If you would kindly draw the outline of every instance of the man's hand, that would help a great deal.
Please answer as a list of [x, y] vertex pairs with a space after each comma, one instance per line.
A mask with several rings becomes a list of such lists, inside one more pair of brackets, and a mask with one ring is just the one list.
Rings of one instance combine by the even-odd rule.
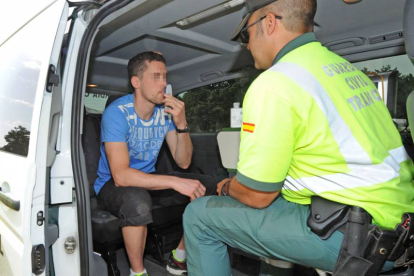
[[217, 184], [217, 193], [220, 197], [221, 195], [221, 191], [222, 187], [226, 182], [231, 181], [232, 178], [227, 178], [225, 179], [224, 179]]
[[173, 120], [177, 128], [182, 129], [184, 129], [187, 125], [186, 117], [185, 112], [185, 103], [172, 96], [167, 94], [164, 94], [165, 99], [164, 97], [163, 104], [164, 102], [165, 106], [170, 107], [170, 109], [164, 109], [165, 113], [169, 113], [169, 114], [173, 115]]
[[198, 180], [186, 179], [182, 178], [174, 177], [174, 181], [173, 188], [178, 192], [189, 197], [190, 197], [191, 202], [192, 201], [197, 198], [201, 197], [205, 195], [206, 189]]

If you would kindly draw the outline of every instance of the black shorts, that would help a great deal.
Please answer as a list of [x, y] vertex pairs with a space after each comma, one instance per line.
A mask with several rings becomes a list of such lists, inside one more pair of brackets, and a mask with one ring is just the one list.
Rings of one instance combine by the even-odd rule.
[[[186, 204], [190, 203], [190, 198], [177, 192], [173, 189], [159, 190], [147, 190], [143, 188], [135, 187], [116, 187], [112, 178], [101, 188], [97, 196], [99, 209], [108, 211], [119, 218], [120, 227], [131, 226], [139, 226], [146, 225], [153, 222], [152, 213], [152, 205], [153, 203], [159, 206], [174, 206]], [[175, 173], [177, 172], [168, 175], [184, 178], [199, 180], [206, 188], [205, 196], [216, 194], [216, 188], [217, 182], [212, 176], [189, 173]]]

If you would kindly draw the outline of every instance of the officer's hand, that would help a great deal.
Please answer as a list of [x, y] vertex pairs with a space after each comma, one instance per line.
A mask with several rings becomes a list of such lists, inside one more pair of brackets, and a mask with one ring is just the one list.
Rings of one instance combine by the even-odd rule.
[[220, 197], [221, 195], [221, 191], [222, 187], [226, 182], [231, 181], [232, 178], [227, 178], [225, 179], [224, 179], [217, 184], [217, 193]]
[[164, 97], [163, 103], [164, 103], [166, 107], [170, 107], [169, 109], [165, 109], [165, 113], [171, 114], [173, 116], [173, 120], [177, 128], [182, 129], [184, 129], [187, 125], [186, 117], [185, 112], [185, 103], [172, 96], [167, 94], [164, 94], [165, 99]]
[[173, 186], [174, 190], [175, 190], [180, 193], [189, 197], [190, 197], [191, 202], [192, 201], [197, 198], [201, 197], [205, 195], [206, 189], [198, 180], [186, 179], [182, 178], [174, 177], [175, 182]]

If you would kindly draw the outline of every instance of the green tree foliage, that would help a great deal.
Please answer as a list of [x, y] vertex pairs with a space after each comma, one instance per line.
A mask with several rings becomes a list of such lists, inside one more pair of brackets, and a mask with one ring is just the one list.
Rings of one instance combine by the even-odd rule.
[[239, 102], [242, 104], [244, 96], [254, 77], [246, 77], [238, 79], [225, 81], [197, 88], [179, 95], [180, 99], [185, 102], [187, 119], [192, 132], [217, 132], [226, 127], [230, 127], [230, 110], [233, 106], [233, 102]]
[[[191, 132], [218, 132], [223, 128], [230, 127], [230, 110], [235, 102], [243, 103], [244, 96], [249, 86], [256, 76], [251, 76], [233, 80], [225, 81], [205, 86], [181, 93], [178, 97], [186, 103], [186, 112], [187, 118]], [[414, 77], [412, 73], [405, 75], [398, 73], [397, 110], [396, 118], [407, 118], [406, 109], [406, 100], [410, 92], [414, 90]], [[385, 65], [374, 71], [378, 73], [388, 72], [399, 69], [397, 68], [392, 69], [390, 65]], [[361, 71], [367, 74], [370, 72], [365, 66]]]
[[7, 143], [6, 145], [0, 148], [0, 150], [1, 150], [5, 151], [24, 156], [28, 156], [28, 150], [29, 144], [30, 132], [26, 128], [22, 126], [19, 126], [14, 128], [14, 130], [10, 130], [4, 137]]
[[370, 73], [371, 72], [367, 69], [369, 68], [363, 67], [365, 68], [361, 69], [361, 73], [362, 72], [366, 74]]
[[398, 86], [397, 109], [397, 118], [407, 118], [407, 114], [405, 106], [406, 106], [406, 101], [408, 97], [409, 94], [413, 91], [414, 91], [414, 77], [411, 73], [407, 75], [403, 75], [399, 74], [398, 82]]
[[375, 69], [375, 72], [378, 73], [390, 72], [391, 71], [397, 70], [397, 68], [391, 69], [391, 65], [384, 65], [379, 69]]

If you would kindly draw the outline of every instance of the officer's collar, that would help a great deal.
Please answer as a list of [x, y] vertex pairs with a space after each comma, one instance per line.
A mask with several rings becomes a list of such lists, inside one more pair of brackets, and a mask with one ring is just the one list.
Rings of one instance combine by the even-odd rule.
[[277, 55], [272, 65], [276, 64], [281, 58], [291, 51], [303, 45], [311, 42], [315, 42], [317, 41], [315, 36], [313, 32], [309, 32], [299, 36], [291, 41], [282, 48]]

